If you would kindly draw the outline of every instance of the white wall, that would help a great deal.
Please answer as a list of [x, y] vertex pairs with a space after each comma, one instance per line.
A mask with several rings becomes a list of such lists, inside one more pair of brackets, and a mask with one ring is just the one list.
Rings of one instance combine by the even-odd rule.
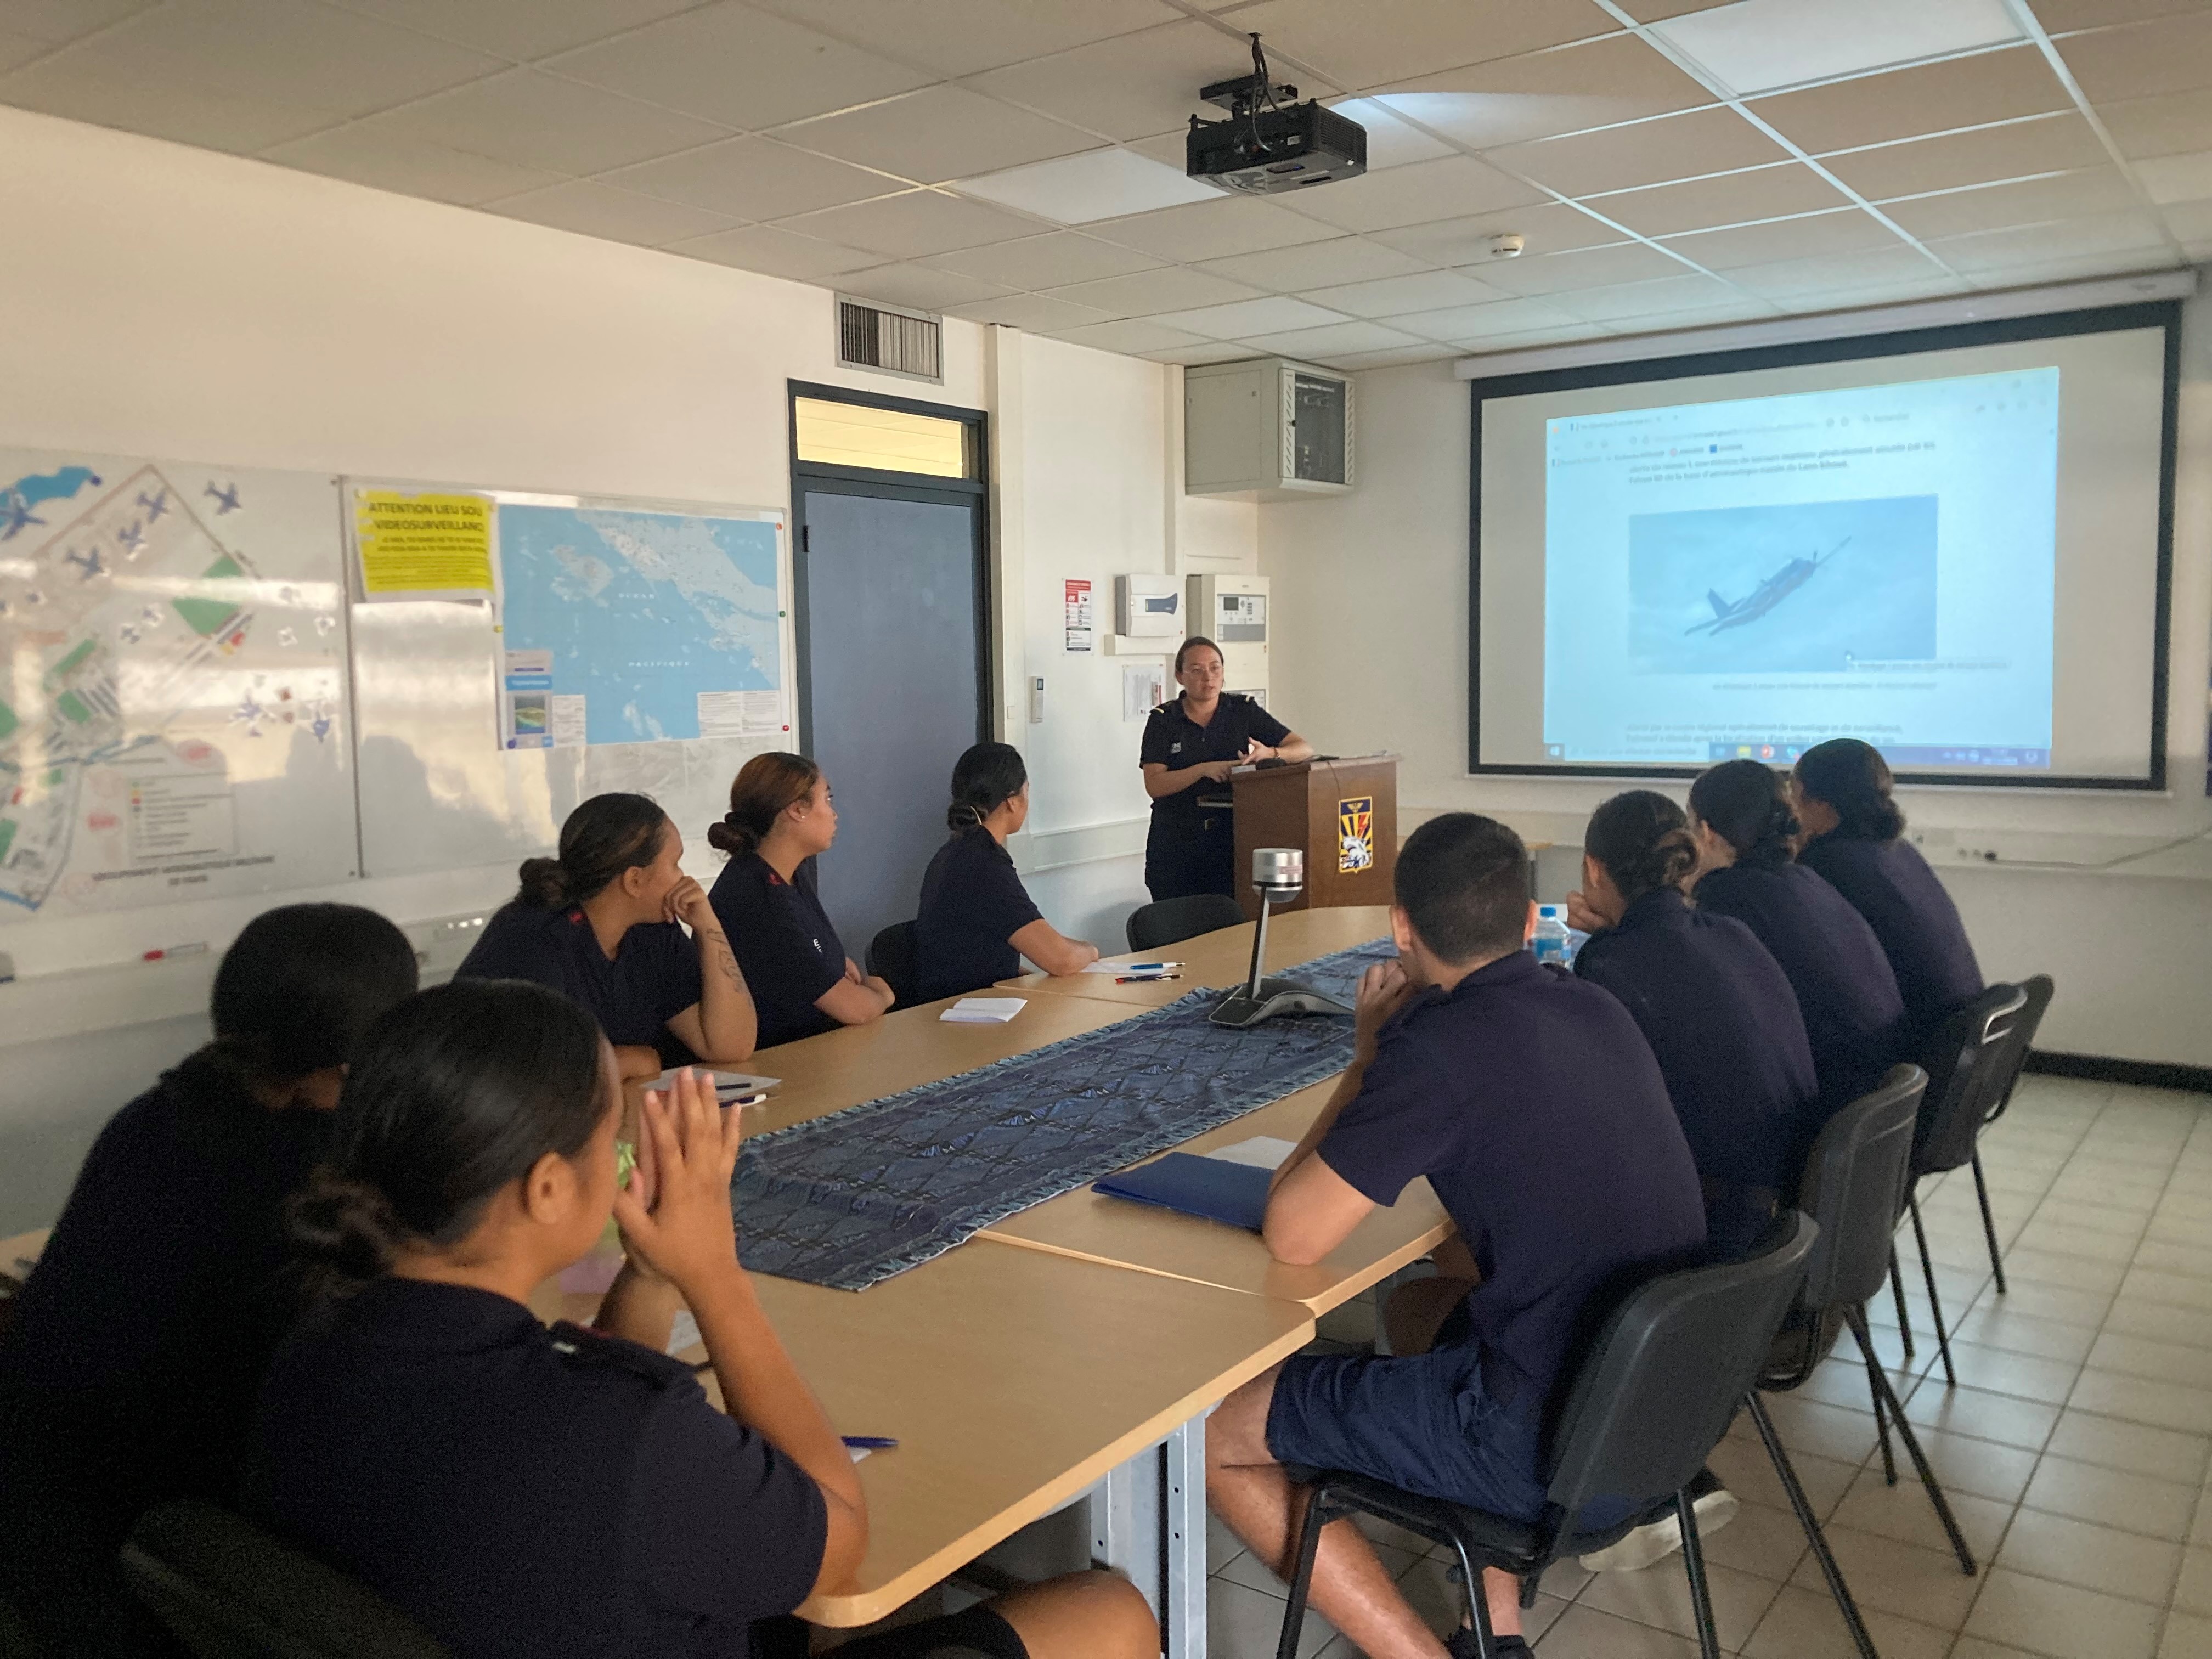
[[[1350, 753], [1387, 748], [1401, 754], [1401, 799], [1407, 828], [1437, 810], [1480, 810], [1506, 819], [1530, 838], [1575, 842], [1590, 809], [1621, 786], [1616, 781], [1473, 777], [1466, 772], [1470, 393], [1446, 362], [1367, 373], [1358, 379], [1360, 484], [1346, 497], [1263, 506], [1260, 510], [1261, 568], [1276, 580], [1276, 710], [1326, 750]], [[2066, 873], [1964, 864], [1954, 848], [1929, 852], [1961, 908], [1985, 970], [1998, 977], [2050, 971], [2059, 987], [2039, 1042], [2044, 1048], [2151, 1061], [2212, 1066], [2212, 1023], [2204, 1020], [2204, 986], [2212, 983], [2212, 879]], [[1901, 795], [1914, 824], [2014, 856], [2088, 860], [2212, 828], [2204, 791], [2208, 648], [2212, 646], [2212, 297], [2198, 297], [2185, 312], [2172, 633], [2168, 794], [2161, 797], [1917, 790]]]
[[[787, 380], [808, 380], [987, 409], [1026, 472], [1002, 479], [996, 505], [1021, 504], [1012, 550], [1034, 549], [1036, 604], [1029, 602], [1018, 556], [1000, 582], [1024, 622], [1000, 665], [1015, 686], [1033, 653], [1053, 681], [1047, 726], [1015, 730], [1038, 770], [1037, 896], [1055, 925], [1119, 945], [1120, 915], [1143, 896], [1129, 848], [1142, 846], [1135, 728], [1119, 722], [1119, 673], [1109, 658], [1065, 673], [1040, 627], [1061, 574], [1170, 568], [1182, 524], [1216, 558], [1252, 557], [1254, 509], [1180, 511], [1167, 470], [1169, 410], [1180, 400], [1179, 371], [1042, 342], [1024, 375], [1036, 430], [994, 400], [993, 333], [1018, 364], [1021, 337], [948, 319], [942, 387], [837, 368], [828, 291], [3, 107], [0, 113], [0, 308], [10, 337], [0, 386], [0, 443], [550, 490], [788, 506]], [[62, 989], [145, 1021], [114, 1036], [51, 1036], [40, 1021], [58, 989], [0, 986], [0, 1233], [51, 1219], [83, 1147], [108, 1113], [200, 1038], [206, 964], [94, 974]], [[404, 923], [497, 903], [512, 890], [513, 869], [503, 866], [285, 895], [371, 903]], [[178, 937], [226, 942], [267, 900], [178, 907]]]

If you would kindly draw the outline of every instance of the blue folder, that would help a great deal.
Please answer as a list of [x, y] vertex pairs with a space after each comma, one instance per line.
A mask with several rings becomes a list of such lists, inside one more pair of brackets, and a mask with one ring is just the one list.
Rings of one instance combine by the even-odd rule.
[[1092, 1190], [1109, 1196], [1148, 1204], [1256, 1231], [1261, 1228], [1273, 1172], [1269, 1169], [1182, 1152], [1170, 1152], [1151, 1163], [1114, 1174], [1095, 1182]]

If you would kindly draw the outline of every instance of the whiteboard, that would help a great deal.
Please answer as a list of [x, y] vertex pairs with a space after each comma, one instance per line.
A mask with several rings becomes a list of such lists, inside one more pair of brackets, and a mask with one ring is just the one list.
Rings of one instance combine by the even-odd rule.
[[[551, 849], [564, 817], [584, 798], [616, 790], [647, 793], [663, 805], [685, 839], [688, 862], [704, 865], [706, 825], [722, 816], [733, 774], [750, 755], [790, 746], [789, 554], [781, 509], [628, 498], [555, 496], [476, 489], [466, 492], [539, 524], [565, 516], [614, 525], [608, 532], [626, 554], [593, 543], [599, 562], [650, 566], [652, 555], [633, 547], [630, 533], [653, 520], [732, 520], [766, 525], [773, 534], [773, 591], [758, 600], [774, 610], [772, 672], [782, 715], [744, 733], [672, 738], [645, 736], [669, 721], [615, 732], [640, 741], [593, 739], [548, 747], [512, 747], [511, 709], [502, 700], [507, 641], [499, 630], [508, 580], [525, 568], [495, 549], [499, 592], [441, 599], [368, 599], [358, 560], [349, 558], [363, 872], [373, 877], [511, 863]], [[566, 548], [586, 577], [582, 589], [557, 594], [584, 615], [607, 588], [599, 565]], [[452, 492], [451, 485], [346, 478], [347, 500], [362, 491]], [[595, 698], [590, 727], [599, 734], [606, 713]], [[656, 580], [657, 604], [682, 603]]]
[[329, 475], [227, 468], [110, 455], [0, 449], [0, 928], [181, 901], [233, 897], [343, 881], [360, 873], [346, 681], [346, 623], [337, 481]]

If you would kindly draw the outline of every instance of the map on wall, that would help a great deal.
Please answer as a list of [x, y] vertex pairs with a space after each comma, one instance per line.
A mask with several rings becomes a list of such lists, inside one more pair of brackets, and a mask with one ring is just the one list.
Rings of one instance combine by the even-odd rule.
[[222, 896], [342, 880], [355, 872], [356, 848], [345, 692], [343, 612], [335, 480], [306, 473], [235, 471], [112, 457], [0, 451], [0, 920], [99, 911], [190, 897]]
[[779, 526], [776, 515], [717, 514], [501, 501], [496, 514], [503, 672], [500, 744], [512, 750], [711, 738], [760, 738], [787, 729], [779, 605]]

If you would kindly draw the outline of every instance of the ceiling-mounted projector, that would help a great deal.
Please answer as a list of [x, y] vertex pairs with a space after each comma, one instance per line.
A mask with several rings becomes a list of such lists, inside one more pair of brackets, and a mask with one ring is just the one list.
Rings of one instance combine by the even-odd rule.
[[1193, 116], [1187, 138], [1187, 175], [1224, 190], [1250, 194], [1278, 193], [1359, 176], [1367, 169], [1365, 129], [1316, 102], [1297, 103], [1297, 88], [1273, 82], [1256, 33], [1251, 36], [1255, 73], [1202, 88], [1200, 100], [1229, 111], [1230, 119], [1209, 123]]

